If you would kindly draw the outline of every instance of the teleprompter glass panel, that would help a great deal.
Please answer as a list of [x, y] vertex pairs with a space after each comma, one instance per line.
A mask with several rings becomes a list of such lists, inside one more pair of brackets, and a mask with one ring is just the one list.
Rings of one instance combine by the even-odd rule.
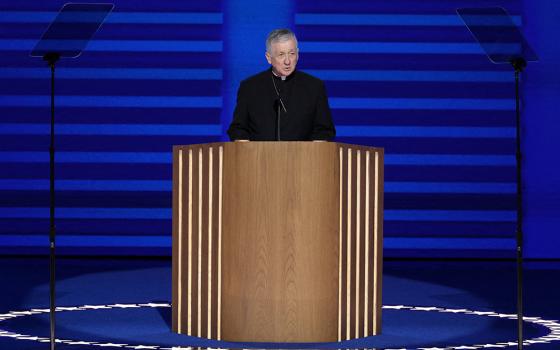
[[88, 42], [99, 28], [107, 16], [112, 10], [115, 5], [106, 3], [67, 3], [61, 9], [54, 20], [47, 29], [32, 51], [30, 56], [39, 57], [43, 57], [48, 54], [56, 53], [61, 57], [74, 58], [80, 55], [85, 48]]

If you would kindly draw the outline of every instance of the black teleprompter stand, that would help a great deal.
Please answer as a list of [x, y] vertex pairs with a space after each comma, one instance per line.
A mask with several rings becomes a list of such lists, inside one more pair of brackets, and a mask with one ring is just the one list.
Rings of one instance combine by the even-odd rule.
[[55, 311], [56, 280], [55, 276], [56, 268], [55, 186], [55, 67], [60, 58], [74, 58], [79, 56], [95, 33], [113, 8], [113, 4], [93, 4], [69, 3], [64, 5], [32, 51], [30, 55], [34, 57], [41, 57], [47, 62], [51, 72], [50, 127], [49, 168], [50, 219], [49, 240], [49, 252], [50, 274], [49, 286], [50, 308], [50, 349], [54, 350], [56, 342], [55, 333], [56, 326]]
[[522, 167], [521, 134], [520, 91], [519, 87], [520, 75], [528, 61], [538, 61], [537, 57], [505, 9], [497, 7], [489, 8], [468, 8], [456, 9], [458, 13], [471, 33], [479, 43], [491, 62], [498, 64], [505, 63], [510, 64], [514, 68], [515, 82], [516, 137], [516, 165], [517, 193], [516, 242], [517, 294], [517, 316], [518, 340], [517, 345], [519, 350], [523, 350], [523, 234]]
[[515, 79], [516, 111], [516, 167], [517, 189], [517, 211], [516, 234], [516, 252], [517, 274], [517, 309], [518, 331], [518, 349], [521, 350], [523, 347], [523, 237], [522, 192], [522, 163], [521, 142], [520, 131], [521, 127], [520, 106], [519, 79], [520, 74], [526, 66], [526, 61], [520, 57], [511, 61], [511, 63], [514, 69]]
[[50, 297], [50, 338], [51, 350], [55, 350], [55, 279], [55, 249], [56, 245], [55, 210], [55, 132], [55, 66], [60, 57], [59, 53], [48, 53], [42, 58], [47, 61], [51, 71], [51, 105], [50, 134], [49, 159], [49, 175], [50, 212], [49, 249], [50, 271], [49, 287]]

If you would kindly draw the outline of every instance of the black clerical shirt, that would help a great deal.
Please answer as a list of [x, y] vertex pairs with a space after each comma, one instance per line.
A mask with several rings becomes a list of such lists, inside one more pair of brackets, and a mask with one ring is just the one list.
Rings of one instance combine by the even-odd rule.
[[280, 108], [280, 140], [287, 141], [328, 140], [335, 137], [335, 129], [333, 124], [324, 84], [321, 80], [303, 72], [297, 70], [283, 80], [273, 74], [271, 68], [241, 82], [238, 92], [237, 103], [232, 122], [228, 130], [228, 134], [231, 140], [273, 141], [277, 139], [277, 109], [279, 101], [275, 85], [281, 97], [287, 112]]

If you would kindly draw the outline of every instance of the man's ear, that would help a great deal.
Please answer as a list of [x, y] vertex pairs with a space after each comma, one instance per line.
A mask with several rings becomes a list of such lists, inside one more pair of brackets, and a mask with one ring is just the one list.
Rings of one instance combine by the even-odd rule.
[[271, 59], [271, 57], [268, 51], [266, 51], [265, 54], [266, 59], [269, 64], [272, 64]]

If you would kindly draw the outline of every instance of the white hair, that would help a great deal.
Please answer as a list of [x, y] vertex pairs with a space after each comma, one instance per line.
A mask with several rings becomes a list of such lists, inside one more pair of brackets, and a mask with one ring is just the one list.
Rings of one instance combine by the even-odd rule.
[[295, 42], [297, 48], [297, 39], [295, 35], [290, 29], [284, 28], [279, 28], [281, 29], [276, 29], [270, 32], [266, 40], [266, 51], [270, 53], [271, 53], [271, 49], [272, 43], [279, 42], [284, 42], [293, 39]]

